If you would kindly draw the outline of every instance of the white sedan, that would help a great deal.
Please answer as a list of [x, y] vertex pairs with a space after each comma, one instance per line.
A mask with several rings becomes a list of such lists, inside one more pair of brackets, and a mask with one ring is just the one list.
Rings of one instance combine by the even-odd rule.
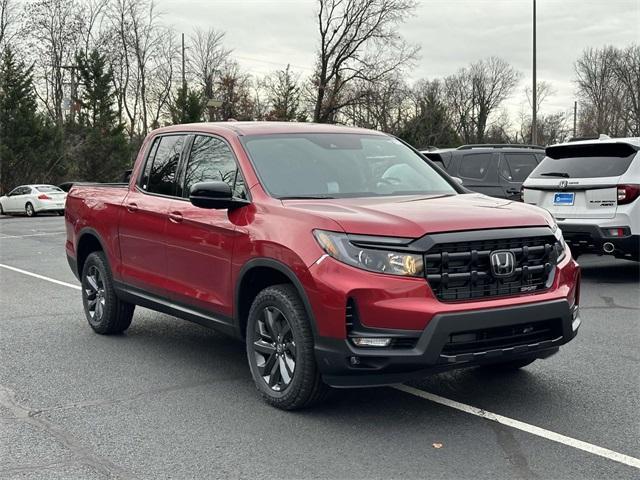
[[7, 214], [22, 213], [32, 217], [42, 212], [55, 212], [60, 215], [64, 214], [65, 203], [67, 194], [62, 190], [56, 186], [50, 185], [22, 185], [14, 189], [5, 196], [0, 197], [0, 214]]

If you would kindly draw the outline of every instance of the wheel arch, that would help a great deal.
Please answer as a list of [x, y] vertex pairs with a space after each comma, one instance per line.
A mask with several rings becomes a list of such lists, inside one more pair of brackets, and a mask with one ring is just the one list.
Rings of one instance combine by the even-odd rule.
[[81, 277], [84, 264], [88, 256], [95, 251], [103, 251], [107, 256], [107, 251], [98, 233], [93, 229], [88, 227], [81, 230], [76, 247], [76, 266], [79, 278]]
[[293, 285], [302, 301], [310, 321], [314, 337], [317, 337], [317, 331], [316, 322], [310, 302], [301, 281], [293, 270], [282, 262], [272, 258], [266, 257], [262, 258], [255, 258], [247, 262], [240, 271], [236, 284], [234, 295], [234, 304], [235, 314], [239, 336], [244, 339], [249, 311], [254, 298], [262, 290], [270, 286], [285, 283]]

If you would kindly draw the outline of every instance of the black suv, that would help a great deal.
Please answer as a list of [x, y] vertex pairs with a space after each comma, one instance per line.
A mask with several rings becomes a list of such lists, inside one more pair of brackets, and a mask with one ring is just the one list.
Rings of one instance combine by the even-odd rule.
[[504, 144], [477, 144], [475, 145], [464, 145], [455, 149], [443, 149], [421, 150], [421, 153], [453, 176], [462, 180], [464, 186], [471, 190], [491, 196], [520, 201], [522, 183], [545, 156], [544, 147], [532, 145]]

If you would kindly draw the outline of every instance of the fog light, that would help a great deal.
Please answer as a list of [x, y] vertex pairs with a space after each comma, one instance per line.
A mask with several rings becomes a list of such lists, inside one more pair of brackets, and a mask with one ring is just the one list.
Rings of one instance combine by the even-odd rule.
[[355, 345], [359, 347], [388, 347], [391, 343], [392, 338], [376, 337], [356, 337], [351, 339]]

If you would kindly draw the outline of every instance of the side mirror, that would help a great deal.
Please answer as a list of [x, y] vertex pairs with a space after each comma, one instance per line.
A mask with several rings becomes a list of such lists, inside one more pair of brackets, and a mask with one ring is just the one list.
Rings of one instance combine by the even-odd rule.
[[238, 208], [249, 203], [248, 201], [241, 199], [233, 198], [231, 187], [226, 182], [220, 181], [215, 181], [211, 182], [203, 182], [194, 184], [190, 190], [189, 200], [195, 206], [208, 209], [229, 209]]
[[458, 184], [463, 185], [463, 180], [459, 177], [452, 177]]

